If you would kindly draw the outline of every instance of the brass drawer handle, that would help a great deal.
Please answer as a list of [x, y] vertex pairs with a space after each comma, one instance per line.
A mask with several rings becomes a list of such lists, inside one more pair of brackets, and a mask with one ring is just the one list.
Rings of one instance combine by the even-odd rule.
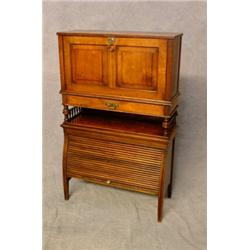
[[113, 110], [117, 109], [119, 106], [119, 104], [110, 102], [105, 102], [105, 106], [106, 105], [108, 109]]
[[111, 184], [111, 181], [109, 180], [106, 181], [107, 184]]
[[115, 38], [113, 37], [108, 37], [107, 41], [108, 45], [113, 45], [115, 42]]

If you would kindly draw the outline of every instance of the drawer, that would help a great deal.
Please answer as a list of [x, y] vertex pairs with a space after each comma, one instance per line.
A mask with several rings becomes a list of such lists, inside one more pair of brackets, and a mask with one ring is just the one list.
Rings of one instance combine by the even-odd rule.
[[163, 156], [163, 151], [158, 149], [151, 148], [123, 143], [93, 139], [94, 138], [84, 138], [70, 135], [68, 139], [67, 164], [67, 175], [73, 177], [77, 177], [91, 179], [100, 183], [138, 191], [157, 194], [159, 189], [160, 172]]
[[68, 105], [75, 106], [97, 109], [114, 111], [121, 112], [132, 113], [146, 115], [156, 116], [160, 116], [164, 117], [165, 109], [167, 108], [168, 110], [168, 107], [161, 105], [142, 103], [130, 101], [125, 101], [99, 98], [85, 97], [78, 96], [64, 95], [63, 98], [63, 102]]

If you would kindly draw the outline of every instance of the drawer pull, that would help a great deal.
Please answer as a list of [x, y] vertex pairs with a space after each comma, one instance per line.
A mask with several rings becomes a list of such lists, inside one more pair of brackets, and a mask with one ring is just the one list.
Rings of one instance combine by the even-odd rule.
[[111, 181], [109, 180], [106, 181], [107, 184], [111, 184]]
[[117, 109], [119, 106], [119, 104], [110, 102], [105, 102], [105, 106], [106, 105], [108, 109], [113, 110]]

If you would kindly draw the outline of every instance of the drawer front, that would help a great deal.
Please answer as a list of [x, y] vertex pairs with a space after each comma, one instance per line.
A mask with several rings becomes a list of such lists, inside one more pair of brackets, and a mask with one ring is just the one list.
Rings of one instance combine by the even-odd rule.
[[138, 191], [153, 193], [157, 194], [159, 189], [160, 172], [163, 156], [163, 152], [162, 150], [128, 144], [101, 140], [90, 138], [84, 138], [77, 136], [69, 135], [68, 141], [67, 164], [67, 176], [79, 177], [96, 180], [104, 184], [112, 185]]
[[85, 97], [65, 95], [63, 97], [63, 102], [68, 105], [84, 107], [104, 110], [108, 110], [120, 112], [132, 113], [145, 115], [160, 116], [165, 117], [163, 116], [168, 113], [166, 110], [170, 110], [168, 106], [150, 104], [134, 102], [130, 101], [122, 101], [98, 98]]

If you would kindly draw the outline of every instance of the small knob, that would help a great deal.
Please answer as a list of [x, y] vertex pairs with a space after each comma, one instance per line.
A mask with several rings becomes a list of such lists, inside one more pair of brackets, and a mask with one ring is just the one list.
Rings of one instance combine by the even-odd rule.
[[106, 181], [107, 184], [111, 184], [111, 181], [109, 180]]

